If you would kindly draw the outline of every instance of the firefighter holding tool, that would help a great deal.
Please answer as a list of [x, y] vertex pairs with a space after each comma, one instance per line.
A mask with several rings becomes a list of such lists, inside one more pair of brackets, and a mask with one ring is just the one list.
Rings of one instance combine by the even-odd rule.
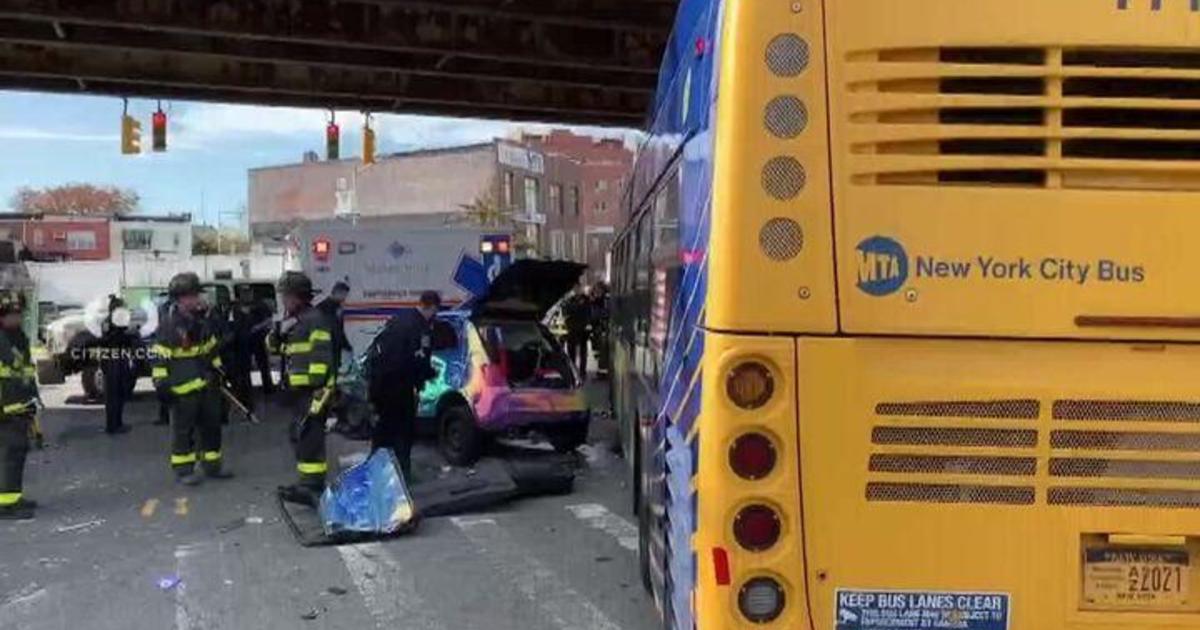
[[176, 275], [168, 284], [172, 305], [165, 319], [159, 325], [153, 350], [152, 375], [156, 389], [171, 400], [172, 440], [170, 462], [178, 482], [191, 486], [198, 485], [204, 478], [225, 479], [232, 477], [222, 466], [222, 439], [219, 342], [218, 333], [206, 313], [200, 280], [195, 273], [185, 272]]
[[0, 291], [0, 520], [25, 520], [34, 518], [36, 503], [26, 498], [23, 493], [24, 467], [29, 448], [31, 430], [37, 410], [38, 392], [34, 365], [31, 357], [29, 340], [22, 330], [24, 304], [21, 295], [11, 291]]
[[282, 355], [286, 372], [283, 377], [287, 390], [288, 408], [298, 417], [295, 433], [295, 453], [299, 479], [297, 484], [282, 489], [283, 497], [290, 501], [314, 505], [324, 488], [327, 469], [325, 450], [326, 420], [335, 395], [337, 357], [334, 351], [333, 323], [325, 312], [312, 306], [313, 288], [311, 280], [303, 273], [287, 271], [279, 281], [277, 289], [281, 296], [286, 318], [266, 340], [272, 350]]

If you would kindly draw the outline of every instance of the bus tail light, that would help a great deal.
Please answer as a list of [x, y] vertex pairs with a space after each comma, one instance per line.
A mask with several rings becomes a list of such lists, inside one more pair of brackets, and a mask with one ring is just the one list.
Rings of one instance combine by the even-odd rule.
[[785, 603], [785, 594], [782, 587], [776, 580], [766, 577], [758, 577], [750, 580], [744, 584], [739, 593], [738, 600], [739, 610], [745, 618], [755, 623], [768, 623], [778, 618], [784, 609]]
[[714, 567], [715, 582], [719, 586], [728, 586], [731, 582], [730, 564], [727, 550], [722, 547], [714, 547], [712, 550], [712, 556]]
[[758, 409], [766, 404], [774, 394], [774, 380], [769, 369], [761, 363], [754, 361], [748, 361], [740, 364], [733, 368], [727, 377], [726, 390], [728, 397], [739, 407], [746, 410]]
[[774, 509], [764, 505], [751, 505], [740, 510], [734, 520], [733, 530], [735, 538], [742, 547], [750, 551], [764, 551], [774, 546], [779, 539], [781, 532], [781, 521]]
[[775, 448], [770, 439], [766, 436], [759, 433], [747, 433], [738, 437], [730, 448], [729, 457], [729, 465], [739, 477], [749, 480], [757, 480], [766, 477], [774, 469], [777, 457]]

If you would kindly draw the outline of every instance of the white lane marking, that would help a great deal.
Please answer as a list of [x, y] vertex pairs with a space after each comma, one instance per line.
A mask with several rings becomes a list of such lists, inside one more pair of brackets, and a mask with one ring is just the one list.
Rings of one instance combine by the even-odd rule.
[[590, 527], [604, 532], [615, 538], [622, 548], [636, 552], [639, 546], [639, 532], [637, 527], [626, 519], [615, 514], [600, 504], [591, 503], [565, 506], [567, 510]]
[[175, 553], [176, 567], [174, 592], [175, 600], [175, 630], [199, 630], [201, 626], [191, 611], [195, 604], [190, 601], [187, 595], [187, 585], [183, 580], [185, 559], [194, 552], [194, 548], [190, 546], [181, 546], [176, 548]]
[[416, 590], [414, 576], [419, 572], [403, 569], [379, 542], [338, 546], [338, 551], [377, 628], [381, 630], [399, 627], [421, 628], [431, 630], [445, 630], [444, 624], [432, 615], [429, 607]]
[[622, 630], [619, 626], [580, 593], [569, 587], [555, 573], [524, 550], [489, 517], [454, 517], [450, 519], [483, 554], [492, 558], [502, 578], [498, 583], [512, 584], [531, 603], [539, 609], [558, 627], [567, 630]]

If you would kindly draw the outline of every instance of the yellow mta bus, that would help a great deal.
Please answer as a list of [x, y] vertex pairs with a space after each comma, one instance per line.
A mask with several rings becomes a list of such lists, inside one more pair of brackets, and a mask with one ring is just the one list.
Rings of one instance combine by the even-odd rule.
[[615, 406], [635, 480], [643, 575], [669, 628], [737, 628], [1032, 630], [1200, 629], [1200, 213], [1200, 1], [1183, 0], [683, 0], [661, 76], [653, 120], [627, 196], [632, 219], [614, 245], [612, 352]]

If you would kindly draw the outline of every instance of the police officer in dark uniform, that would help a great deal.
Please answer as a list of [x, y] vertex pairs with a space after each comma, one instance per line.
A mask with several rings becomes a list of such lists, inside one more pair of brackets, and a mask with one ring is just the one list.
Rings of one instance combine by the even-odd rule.
[[26, 499], [23, 494], [23, 481], [24, 467], [29, 447], [30, 428], [36, 412], [38, 395], [35, 371], [30, 352], [30, 343], [22, 328], [24, 306], [22, 296], [15, 292], [3, 291], [0, 295], [0, 520], [24, 520], [33, 518], [36, 502]]
[[431, 347], [432, 321], [440, 307], [440, 297], [436, 292], [428, 291], [421, 295], [419, 309], [404, 311], [390, 319], [377, 338], [373, 350], [369, 395], [379, 417], [372, 439], [372, 450], [391, 447], [406, 478], [411, 478], [411, 450], [414, 439], [419, 394], [425, 383], [436, 375], [431, 365]]
[[[200, 472], [211, 478], [224, 479], [233, 476], [223, 469], [221, 410], [222, 404], [217, 371], [221, 365], [218, 334], [206, 312], [199, 278], [195, 273], [185, 272], [172, 277], [169, 287], [173, 305], [164, 321], [160, 322], [153, 351], [152, 375], [156, 388], [170, 397], [172, 402], [172, 441], [170, 461], [178, 481], [186, 485], [197, 485], [204, 479]], [[201, 470], [195, 469], [198, 462]]]
[[330, 320], [334, 322], [334, 349], [335, 355], [340, 357], [343, 352], [353, 351], [345, 332], [344, 313], [344, 304], [348, 296], [350, 288], [346, 282], [338, 281], [332, 287], [328, 296], [316, 304], [316, 308], [322, 310]]
[[131, 322], [131, 315], [123, 300], [115, 296], [110, 296], [107, 315], [102, 325], [99, 362], [104, 381], [106, 425], [105, 432], [112, 436], [127, 433], [130, 428], [123, 422], [123, 410], [133, 386], [135, 378], [132, 363], [133, 358], [132, 353], [137, 341], [129, 329]]
[[254, 339], [259, 321], [254, 309], [253, 295], [249, 287], [239, 287], [236, 301], [230, 313], [230, 346], [226, 362], [228, 375], [232, 392], [247, 409], [253, 409], [252, 383], [251, 376]]
[[333, 350], [333, 324], [321, 310], [312, 306], [313, 288], [311, 280], [301, 272], [286, 272], [280, 280], [277, 289], [282, 298], [286, 318], [268, 338], [268, 345], [282, 356], [286, 371], [284, 377], [288, 392], [286, 404], [295, 416], [299, 425], [295, 435], [295, 455], [299, 480], [298, 484], [284, 489], [284, 498], [293, 501], [313, 504], [324, 487], [327, 468], [325, 453], [325, 421], [333, 402], [337, 369], [337, 356]]
[[582, 287], [576, 293], [566, 300], [562, 309], [565, 322], [567, 351], [572, 363], [576, 365], [581, 379], [586, 379], [588, 359], [588, 330], [591, 322], [592, 302]]

